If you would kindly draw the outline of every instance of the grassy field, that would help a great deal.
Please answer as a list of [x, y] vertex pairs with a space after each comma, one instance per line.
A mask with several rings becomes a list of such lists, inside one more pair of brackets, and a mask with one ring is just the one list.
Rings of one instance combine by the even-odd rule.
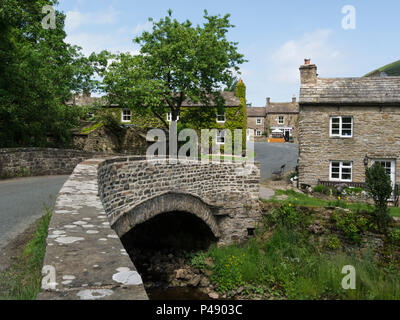
[[[317, 207], [334, 206], [356, 210], [360, 209], [367, 211], [373, 211], [374, 207], [366, 204], [358, 203], [346, 202], [344, 198], [337, 199], [333, 199], [330, 201], [314, 197], [311, 197], [305, 194], [299, 193], [292, 190], [276, 190], [274, 196], [268, 201], [272, 202], [281, 203], [290, 203], [294, 205], [300, 205], [313, 207]], [[390, 207], [390, 212], [392, 216], [400, 217], [400, 207]], [[283, 201], [275, 197], [283, 195], [289, 197]]]
[[46, 209], [46, 214], [38, 221], [36, 230], [32, 238], [22, 249], [20, 254], [13, 262], [10, 267], [0, 274], [0, 300], [34, 300], [39, 292], [40, 291], [42, 275], [41, 274], [45, 251], [47, 234], [52, 210], [50, 209]]

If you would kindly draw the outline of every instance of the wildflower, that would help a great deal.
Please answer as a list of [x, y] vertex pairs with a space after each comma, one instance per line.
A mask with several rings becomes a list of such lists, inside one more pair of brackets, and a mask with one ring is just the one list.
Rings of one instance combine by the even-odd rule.
[[342, 197], [338, 196], [338, 200], [341, 200], [341, 198]]
[[291, 205], [293, 204], [289, 203], [289, 207], [293, 206]]

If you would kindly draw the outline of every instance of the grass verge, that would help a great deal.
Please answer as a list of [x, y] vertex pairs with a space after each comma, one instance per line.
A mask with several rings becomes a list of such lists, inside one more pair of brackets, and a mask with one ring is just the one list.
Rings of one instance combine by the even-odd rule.
[[[346, 202], [344, 198], [337, 199], [330, 201], [314, 197], [311, 197], [305, 194], [295, 192], [294, 190], [276, 190], [274, 196], [266, 202], [283, 203], [290, 203], [297, 206], [319, 207], [332, 206], [347, 208], [354, 210], [374, 211], [374, 206], [361, 203]], [[391, 216], [400, 217], [400, 207], [389, 207], [390, 212]], [[279, 200], [275, 197], [284, 195], [288, 198], [285, 200]]]
[[46, 208], [46, 213], [37, 223], [37, 227], [32, 239], [23, 247], [20, 255], [16, 257], [15, 261], [3, 272], [0, 275], [0, 300], [34, 300], [39, 292], [41, 285], [42, 274], [41, 274], [46, 245], [46, 240], [52, 209]]

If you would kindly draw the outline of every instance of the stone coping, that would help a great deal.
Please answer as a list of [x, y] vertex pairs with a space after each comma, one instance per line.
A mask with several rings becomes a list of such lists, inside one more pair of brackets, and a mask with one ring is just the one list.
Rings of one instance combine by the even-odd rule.
[[50, 224], [43, 270], [42, 290], [36, 299], [40, 300], [149, 300], [141, 278], [116, 233], [111, 228], [98, 193], [97, 167], [105, 159], [92, 159], [83, 162], [77, 166], [58, 194]]

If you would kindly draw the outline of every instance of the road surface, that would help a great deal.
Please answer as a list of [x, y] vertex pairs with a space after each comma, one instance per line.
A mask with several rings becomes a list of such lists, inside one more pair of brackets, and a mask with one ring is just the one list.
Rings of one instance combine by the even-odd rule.
[[38, 177], [20, 178], [0, 181], [0, 249], [16, 236], [22, 232], [32, 223], [44, 214], [44, 205], [51, 206], [54, 204], [56, 196], [62, 186], [68, 178], [68, 176], [44, 176]]
[[298, 154], [298, 145], [290, 143], [269, 143], [255, 142], [255, 154], [256, 152], [255, 160], [260, 163], [261, 181], [263, 181], [272, 177], [272, 172], [279, 169], [284, 163], [286, 166], [285, 171], [287, 171], [295, 168], [297, 164]]

